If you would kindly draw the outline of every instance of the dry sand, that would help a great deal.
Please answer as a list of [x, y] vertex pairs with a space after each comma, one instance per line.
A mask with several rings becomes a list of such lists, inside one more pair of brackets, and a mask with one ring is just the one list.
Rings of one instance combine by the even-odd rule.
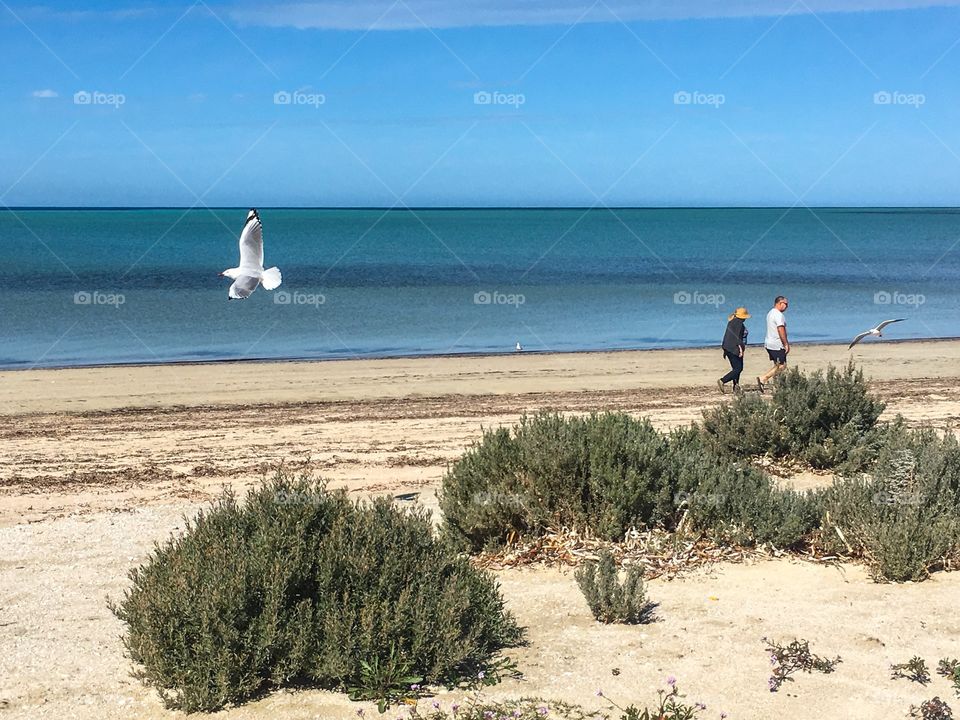
[[[688, 422], [720, 398], [712, 382], [725, 368], [717, 350], [696, 350], [306, 363], [239, 364], [0, 372], [0, 718], [73, 718], [171, 717], [152, 692], [132, 680], [117, 637], [122, 629], [106, 608], [104, 599], [121, 595], [127, 571], [226, 483], [238, 489], [256, 483], [278, 463], [319, 474], [359, 495], [415, 493], [430, 508], [445, 467], [488, 427], [515, 422], [522, 413], [547, 407], [573, 413], [614, 408], [649, 417], [663, 429]], [[649, 587], [661, 620], [642, 627], [602, 627], [593, 622], [569, 572], [545, 567], [497, 572], [508, 604], [529, 629], [530, 645], [510, 652], [527, 678], [491, 689], [493, 696], [540, 695], [599, 707], [598, 687], [619, 701], [649, 703], [666, 675], [674, 674], [690, 697], [708, 704], [707, 719], [728, 711], [731, 718], [902, 718], [912, 702], [953, 693], [939, 676], [928, 688], [889, 678], [888, 665], [921, 653], [932, 666], [940, 657], [960, 655], [960, 575], [942, 573], [922, 584], [876, 585], [857, 567], [827, 568], [784, 559], [744, 565], [722, 565], [674, 581], [656, 580]], [[854, 354], [882, 396], [910, 422], [954, 431], [960, 418], [960, 341], [863, 345]], [[776, 695], [765, 691], [769, 668], [760, 638], [766, 635], [786, 640], [803, 636], [822, 654], [840, 654], [845, 660], [834, 675], [803, 676]], [[334, 692], [282, 692], [222, 714], [231, 718], [353, 717], [357, 706]], [[790, 358], [807, 369], [845, 362], [850, 353], [838, 346], [798, 346]], [[830, 478], [811, 474], [783, 480], [801, 488], [829, 482]], [[746, 378], [767, 367], [759, 351], [748, 357]]]

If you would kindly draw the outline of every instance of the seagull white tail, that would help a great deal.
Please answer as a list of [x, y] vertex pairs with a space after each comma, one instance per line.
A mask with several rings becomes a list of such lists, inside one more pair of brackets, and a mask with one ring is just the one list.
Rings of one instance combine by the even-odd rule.
[[280, 286], [282, 281], [281, 273], [278, 267], [271, 267], [271, 268], [264, 270], [261, 277], [261, 283], [265, 290], [272, 290]]

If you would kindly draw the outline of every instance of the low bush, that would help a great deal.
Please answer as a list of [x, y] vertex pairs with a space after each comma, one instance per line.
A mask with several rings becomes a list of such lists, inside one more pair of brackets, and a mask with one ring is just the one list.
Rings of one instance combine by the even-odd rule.
[[816, 507], [803, 495], [777, 489], [768, 476], [744, 463], [717, 455], [695, 429], [683, 429], [664, 436], [648, 423], [618, 412], [566, 418], [552, 412], [523, 418], [516, 428], [490, 431], [446, 472], [439, 495], [445, 536], [457, 547], [478, 550], [504, 543], [509, 536], [540, 535], [549, 527], [586, 527], [603, 539], [619, 541], [629, 529], [658, 526], [673, 530], [686, 514], [692, 527], [718, 531], [741, 543], [770, 542], [785, 547], [796, 543], [817, 524]]
[[704, 412], [702, 427], [707, 438], [718, 452], [741, 458], [763, 456], [800, 459], [815, 468], [831, 468], [844, 464], [861, 467], [868, 463], [876, 449], [875, 429], [885, 404], [869, 393], [861, 371], [850, 363], [843, 370], [830, 366], [825, 373], [818, 371], [808, 375], [793, 367], [777, 378], [769, 402], [754, 394], [744, 395]]
[[940, 566], [960, 548], [960, 444], [952, 434], [941, 436], [931, 430], [909, 430], [900, 423], [893, 423], [883, 431], [884, 440], [869, 475], [861, 474], [839, 479], [819, 498], [823, 517], [820, 541], [827, 552], [845, 552], [866, 558], [875, 578], [899, 581], [924, 579], [931, 569]]
[[667, 439], [645, 420], [637, 420], [623, 413], [594, 414], [587, 417], [563, 417], [555, 413], [543, 413], [524, 418], [511, 430], [503, 428], [485, 432], [481, 441], [451, 466], [443, 480], [439, 498], [446, 535], [461, 547], [476, 549], [504, 543], [509, 533], [538, 535], [551, 526], [587, 526], [603, 539], [619, 539], [628, 528], [648, 523], [666, 522], [673, 511], [673, 489], [664, 476]]
[[654, 604], [648, 601], [645, 592], [642, 569], [636, 566], [627, 567], [624, 582], [620, 582], [615, 561], [610, 551], [602, 551], [597, 562], [589, 562], [579, 567], [574, 574], [582, 593], [596, 620], [605, 623], [620, 623], [631, 624], [648, 622], [652, 617]]
[[827, 674], [832, 673], [842, 661], [839, 656], [833, 659], [815, 655], [810, 650], [808, 640], [794, 640], [785, 646], [771, 639], [763, 638], [772, 666], [771, 675], [768, 681], [768, 687], [771, 692], [777, 692], [784, 682], [794, 682], [793, 675], [799, 672], [811, 673], [815, 671]]
[[402, 512], [382, 498], [367, 504], [352, 503], [343, 492], [328, 492], [322, 483], [281, 475], [248, 495], [243, 506], [229, 493], [188, 523], [184, 534], [156, 547], [146, 562], [131, 572], [132, 586], [112, 609], [125, 624], [124, 646], [145, 682], [156, 687], [167, 706], [188, 711], [213, 710], [246, 700], [273, 687], [305, 683], [326, 688], [367, 688], [374, 696], [416, 678], [423, 682], [451, 682], [478, 673], [498, 649], [519, 642], [522, 632], [506, 610], [495, 581], [434, 541], [429, 517], [424, 511]]
[[923, 685], [927, 684], [931, 681], [929, 670], [924, 659], [919, 656], [913, 656], [910, 660], [904, 663], [892, 664], [890, 669], [892, 679], [904, 678]]

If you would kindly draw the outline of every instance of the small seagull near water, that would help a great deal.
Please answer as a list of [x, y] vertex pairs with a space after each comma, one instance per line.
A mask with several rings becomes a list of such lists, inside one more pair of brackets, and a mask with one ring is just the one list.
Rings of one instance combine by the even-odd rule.
[[225, 270], [219, 275], [234, 280], [228, 291], [228, 298], [233, 299], [247, 299], [261, 283], [266, 290], [273, 290], [282, 283], [280, 268], [274, 267], [264, 270], [263, 263], [263, 245], [262, 226], [257, 209], [250, 209], [239, 239], [240, 262], [238, 267]]
[[520, 342], [518, 341], [516, 344], [515, 350], [518, 352], [523, 351], [523, 348]]
[[855, 337], [848, 347], [848, 349], [851, 349], [863, 339], [869, 336], [873, 336], [882, 337], [882, 330], [888, 325], [906, 320], [903, 318], [895, 319], [886, 320], [880, 323], [875, 327], [869, 330], [859, 334]]

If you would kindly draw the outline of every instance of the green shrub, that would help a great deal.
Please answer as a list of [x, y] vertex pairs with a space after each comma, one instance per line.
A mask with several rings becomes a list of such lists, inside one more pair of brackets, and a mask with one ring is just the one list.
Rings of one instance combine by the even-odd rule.
[[648, 423], [618, 412], [566, 418], [554, 413], [543, 413], [523, 420], [512, 430], [491, 430], [445, 474], [439, 496], [445, 535], [458, 548], [480, 549], [501, 544], [511, 535], [541, 535], [548, 527], [571, 526], [588, 528], [601, 538], [617, 541], [631, 528], [660, 526], [672, 530], [686, 513], [693, 528], [718, 530], [739, 543], [771, 542], [783, 548], [795, 544], [817, 524], [816, 507], [803, 495], [777, 489], [768, 476], [744, 463], [716, 453], [697, 430], [687, 428], [663, 436]]
[[947, 556], [960, 549], [960, 444], [952, 434], [942, 437], [931, 430], [909, 430], [900, 423], [895, 423], [884, 430], [882, 445], [869, 475], [857, 475], [836, 480], [833, 487], [823, 494], [821, 501], [823, 514], [822, 543], [828, 551], [846, 550], [865, 558], [876, 578], [898, 581], [922, 579]]
[[861, 371], [850, 364], [841, 371], [830, 365], [826, 373], [819, 371], [807, 375], [793, 367], [777, 378], [769, 403], [756, 395], [744, 395], [704, 412], [703, 431], [719, 452], [743, 458], [765, 455], [777, 458], [791, 457], [802, 460], [816, 468], [830, 468], [845, 463], [862, 466], [868, 462], [876, 445], [874, 434], [878, 419], [884, 408], [884, 403], [869, 393]]
[[595, 618], [602, 623], [624, 623], [631, 624], [648, 622], [651, 618], [654, 606], [646, 597], [641, 568], [634, 566], [628, 566], [623, 584], [619, 581], [616, 563], [611, 553], [607, 551], [601, 551], [598, 562], [588, 562], [576, 569], [575, 576], [582, 593]]
[[505, 607], [494, 580], [433, 540], [430, 519], [424, 511], [402, 512], [382, 498], [367, 504], [352, 503], [343, 492], [328, 492], [322, 483], [306, 479], [293, 480], [279, 473], [273, 481], [250, 493], [242, 507], [230, 493], [188, 523], [184, 534], [156, 547], [146, 563], [131, 572], [132, 586], [112, 611], [127, 625], [123, 643], [145, 682], [156, 687], [167, 706], [188, 711], [213, 710], [248, 699], [273, 687], [304, 683], [330, 688], [356, 686], [384, 690], [415, 677], [427, 682], [455, 681], [482, 668], [497, 649], [518, 642], [522, 633]]
[[667, 440], [647, 422], [621, 413], [607, 413], [565, 418], [555, 413], [541, 413], [533, 417], [524, 417], [512, 431], [505, 429], [484, 432], [483, 439], [450, 467], [443, 480], [439, 498], [446, 535], [458, 546], [476, 549], [504, 543], [509, 533], [537, 535], [549, 527], [559, 525], [589, 527], [603, 538], [618, 539], [630, 527], [663, 521], [673, 512], [673, 490], [663, 477]]
[[819, 525], [819, 509], [811, 494], [779, 489], [767, 475], [745, 462], [739, 462], [717, 455], [696, 429], [686, 428], [672, 432], [670, 437], [667, 475], [676, 479], [677, 486], [675, 519], [679, 520], [681, 513], [688, 513], [691, 527], [710, 532], [738, 544], [770, 543], [782, 549], [796, 545]]

